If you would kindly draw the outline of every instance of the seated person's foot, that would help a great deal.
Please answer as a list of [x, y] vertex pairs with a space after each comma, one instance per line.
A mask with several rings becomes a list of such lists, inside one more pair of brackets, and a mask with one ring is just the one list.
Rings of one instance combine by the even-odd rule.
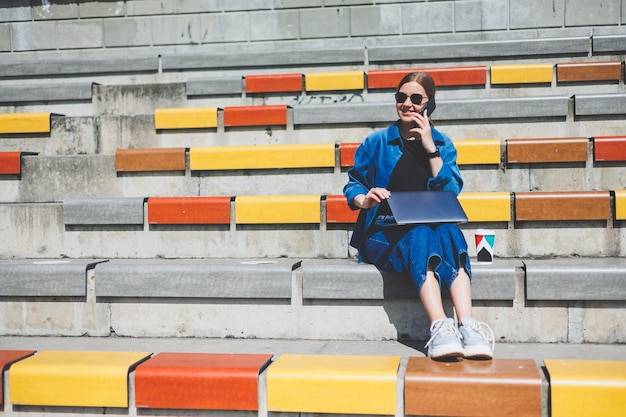
[[464, 357], [468, 359], [492, 359], [495, 346], [495, 339], [494, 334], [490, 327], [485, 323], [472, 318], [462, 318], [462, 324], [459, 328], [464, 347]]
[[464, 348], [461, 339], [461, 335], [453, 319], [449, 318], [445, 319], [437, 320], [432, 323], [430, 330], [431, 337], [426, 346], [428, 349], [428, 356], [433, 359], [443, 359], [462, 358], [464, 355]]

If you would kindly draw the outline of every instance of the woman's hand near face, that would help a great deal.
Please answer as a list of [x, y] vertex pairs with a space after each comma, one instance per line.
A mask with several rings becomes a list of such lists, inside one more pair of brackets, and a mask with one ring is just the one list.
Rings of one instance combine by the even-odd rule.
[[432, 138], [432, 132], [430, 123], [428, 117], [428, 110], [425, 110], [424, 115], [417, 113], [415, 122], [417, 126], [410, 129], [410, 132], [417, 133], [418, 137], [419, 137], [423, 147], [427, 153], [432, 153], [436, 151], [436, 146]]
[[368, 209], [375, 206], [384, 200], [389, 198], [391, 194], [387, 189], [383, 188], [378, 188], [374, 187], [369, 190], [367, 194], [361, 194], [357, 195], [354, 199], [355, 204], [359, 207], [364, 209]]

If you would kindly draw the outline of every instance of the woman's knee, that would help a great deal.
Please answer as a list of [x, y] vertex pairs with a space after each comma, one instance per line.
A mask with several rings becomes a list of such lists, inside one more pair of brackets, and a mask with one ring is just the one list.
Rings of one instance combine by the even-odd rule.
[[451, 238], [455, 240], [461, 238], [464, 240], [463, 234], [459, 227], [453, 224], [449, 223], [445, 223], [436, 227], [435, 232], [436, 235], [442, 238]]
[[422, 226], [413, 227], [410, 231], [405, 234], [405, 240], [412, 242], [429, 242], [427, 243], [438, 241], [437, 236], [434, 230], [430, 226], [420, 225]]

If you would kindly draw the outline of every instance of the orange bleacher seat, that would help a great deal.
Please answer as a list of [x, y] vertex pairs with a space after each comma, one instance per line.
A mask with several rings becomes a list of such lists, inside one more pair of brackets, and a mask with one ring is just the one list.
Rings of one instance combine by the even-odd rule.
[[270, 74], [268, 75], [249, 75], [245, 76], [245, 89], [246, 93], [265, 93], [288, 92], [301, 92], [303, 88], [303, 78], [302, 74]]
[[230, 196], [209, 196], [207, 197], [154, 197], [148, 198], [148, 224], [154, 224], [230, 224]]
[[7, 369], [14, 363], [32, 355], [36, 352], [32, 350], [0, 350], [0, 381], [3, 383], [0, 383], [0, 405], [4, 404], [3, 403], [4, 383], [4, 374]]
[[236, 106], [224, 107], [224, 127], [249, 126], [262, 126], [283, 125], [287, 124], [287, 105], [266, 105], [264, 106]]
[[506, 144], [507, 163], [552, 163], [575, 162], [586, 162], [588, 157], [588, 146], [589, 140], [585, 137], [565, 137], [561, 138], [537, 138], [529, 139], [523, 138], [507, 139]]
[[347, 203], [346, 197], [343, 195], [327, 195], [325, 199], [326, 201], [326, 223], [355, 223], [359, 214], [359, 210], [351, 210]]
[[422, 71], [431, 75], [438, 87], [449, 86], [462, 86], [485, 85], [487, 71], [486, 66], [469, 66], [465, 67], [433, 68], [420, 68], [396, 70], [370, 70], [367, 74], [367, 84], [369, 89], [395, 89], [402, 78], [408, 73], [416, 71]]
[[559, 63], [556, 65], [557, 71], [557, 82], [580, 82], [603, 81], [609, 81], [620, 82], [622, 71], [622, 66], [621, 62], [577, 62], [573, 63]]
[[343, 167], [350, 167], [354, 166], [354, 155], [356, 151], [360, 144], [360, 142], [347, 142], [345, 143], [340, 143], [339, 147], [340, 157], [340, 165], [343, 169]]
[[571, 221], [600, 220], [611, 220], [611, 201], [609, 191], [581, 191], [577, 192], [515, 192], [514, 198], [515, 204], [515, 221], [556, 221], [567, 220]]
[[15, 152], [0, 152], [0, 175], [17, 175], [21, 174], [21, 160], [22, 152], [17, 151]]
[[534, 360], [498, 359], [482, 361], [441, 362], [422, 357], [409, 357], [405, 378], [405, 415], [472, 417], [478, 416], [487, 417], [513, 416], [520, 417], [540, 417], [542, 413], [542, 379]]
[[221, 354], [199, 353], [160, 353], [137, 367], [135, 374], [135, 400], [137, 408], [178, 409], [249, 410], [254, 411], [258, 410], [258, 381], [260, 372], [269, 365], [272, 354]]
[[185, 171], [185, 160], [186, 148], [147, 148], [145, 149], [120, 149], [116, 150], [115, 158], [116, 168], [116, 172], [136, 172], [159, 171]]
[[594, 148], [594, 161], [626, 161], [626, 136], [597, 136], [593, 138]]

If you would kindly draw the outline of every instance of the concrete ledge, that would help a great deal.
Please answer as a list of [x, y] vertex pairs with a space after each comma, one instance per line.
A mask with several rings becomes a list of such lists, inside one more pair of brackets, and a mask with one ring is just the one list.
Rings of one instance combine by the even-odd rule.
[[77, 100], [90, 101], [92, 97], [92, 83], [88, 82], [82, 83], [54, 83], [42, 85], [21, 85], [3, 86], [3, 91], [0, 97], [0, 103], [46, 102], [51, 101], [70, 101]]
[[243, 80], [241, 76], [232, 76], [230, 77], [219, 77], [199, 79], [191, 79], [186, 82], [186, 86], [187, 96], [219, 95], [236, 94], [241, 94], [243, 90]]
[[[415, 299], [417, 295], [417, 289], [408, 274], [382, 272], [373, 265], [358, 262], [354, 260], [330, 259], [326, 260], [304, 260], [302, 264], [303, 299], [367, 299], [372, 300], [395, 299]], [[491, 265], [472, 264], [473, 281], [472, 286], [472, 297], [476, 300], [513, 300], [515, 296], [515, 284], [517, 273], [516, 268], [522, 266], [520, 261], [497, 260]]]
[[623, 115], [626, 107], [626, 94], [592, 94], [588, 95], [575, 95], [575, 116], [581, 116], [615, 115]]
[[[0, 296], [0, 311], [5, 318], [0, 322], [0, 334], [42, 336], [116, 335], [130, 338], [151, 337], [217, 337], [346, 340], [427, 340], [429, 324], [410, 277], [399, 274], [382, 275], [372, 265], [360, 265], [345, 259], [304, 259], [275, 257], [244, 261], [235, 259], [118, 259], [98, 264], [86, 273], [80, 269], [72, 282], [79, 290], [48, 291], [46, 299], [18, 292]], [[593, 270], [563, 271], [560, 276], [545, 275], [539, 280], [532, 281], [533, 270], [529, 270], [530, 280], [525, 288], [521, 259], [497, 259], [493, 265], [473, 265], [473, 295], [476, 317], [488, 323], [501, 341], [524, 342], [624, 343], [624, 336], [614, 324], [621, 322], [624, 311], [623, 270], [617, 268], [609, 278]], [[10, 281], [13, 288], [25, 280], [18, 276], [12, 276], [7, 280], [0, 280], [0, 286]], [[48, 281], [34, 283], [38, 293], [53, 279], [46, 275]], [[577, 288], [586, 298], [571, 294], [569, 288]], [[445, 308], [450, 312], [452, 307], [446, 291]], [[526, 303], [525, 290], [530, 294]], [[539, 266], [547, 261], [537, 260]], [[621, 300], [615, 300], [621, 292]]]
[[335, 49], [314, 49], [290, 51], [252, 51], [244, 53], [230, 54], [162, 54], [162, 67], [164, 71], [173, 70], [185, 70], [215, 68], [229, 68], [272, 67], [280, 63], [281, 67], [307, 65], [364, 63], [365, 57], [364, 48], [339, 48]]
[[124, 55], [116, 58], [112, 56], [105, 59], [99, 58], [71, 59], [64, 59], [46, 60], [42, 59], [34, 61], [10, 62], [4, 64], [0, 64], [0, 78], [13, 77], [43, 77], [63, 75], [80, 74], [121, 73], [152, 72], [156, 73], [158, 70], [158, 56], [132, 56]]
[[[472, 99], [441, 100], [434, 120], [438, 121], [459, 120], [539, 118], [561, 117], [565, 118], [568, 114], [568, 106], [569, 98], [565, 96], [545, 96], [539, 97]], [[389, 122], [398, 117], [394, 108], [390, 107], [388, 103], [362, 103], [358, 104], [293, 105], [293, 125], [340, 123], [360, 123]]]
[[304, 260], [302, 264], [303, 299], [367, 299], [371, 300], [396, 299], [415, 299], [417, 295], [417, 289], [408, 274], [392, 273], [382, 273], [373, 264], [359, 263], [355, 260], [327, 259], [329, 260]]
[[143, 225], [144, 221], [144, 197], [137, 198], [88, 198], [66, 199], [63, 204], [64, 225], [134, 225], [138, 224]]
[[593, 36], [592, 41], [593, 54], [607, 54], [622, 53], [626, 51], [626, 35], [616, 35], [614, 36]]
[[394, 120], [397, 116], [395, 108], [386, 103], [362, 103], [360, 104], [340, 104], [318, 105], [297, 105], [293, 106], [293, 121], [294, 125], [318, 124], [339, 123], [361, 123], [388, 122]]
[[524, 260], [526, 275], [527, 300], [585, 300], [622, 301], [626, 300], [626, 260], [621, 258], [581, 258], [575, 259]]
[[422, 44], [411, 46], [373, 46], [368, 48], [369, 54], [369, 62], [416, 61], [426, 61], [431, 62], [437, 59], [444, 59], [465, 60], [471, 58], [494, 58], [535, 56], [559, 56], [564, 55], [573, 56], [577, 55], [587, 56], [589, 49], [589, 37], [573, 37], [571, 38], [557, 38], [491, 41], [431, 44]]
[[16, 261], [0, 261], [0, 296], [35, 297], [57, 296], [76, 297], [86, 297], [86, 271], [93, 269], [96, 264], [106, 261], [90, 260], [18, 260]]
[[542, 97], [525, 97], [478, 99], [442, 100], [441, 110], [438, 108], [434, 120], [467, 120], [537, 118], [562, 117], [565, 118], [568, 114], [568, 106], [569, 98], [566, 96], [544, 96]]
[[473, 278], [472, 279], [472, 298], [475, 300], [514, 300], [516, 293], [515, 282], [516, 282], [518, 271], [522, 266], [521, 260], [507, 259], [496, 259], [492, 265], [473, 263], [471, 265]]
[[292, 270], [298, 266], [300, 262], [293, 260], [268, 260], [246, 261], [224, 259], [220, 260], [116, 260], [100, 265], [96, 268], [96, 297], [116, 297], [125, 298], [129, 297], [158, 298], [227, 298], [290, 299], [292, 292]]

